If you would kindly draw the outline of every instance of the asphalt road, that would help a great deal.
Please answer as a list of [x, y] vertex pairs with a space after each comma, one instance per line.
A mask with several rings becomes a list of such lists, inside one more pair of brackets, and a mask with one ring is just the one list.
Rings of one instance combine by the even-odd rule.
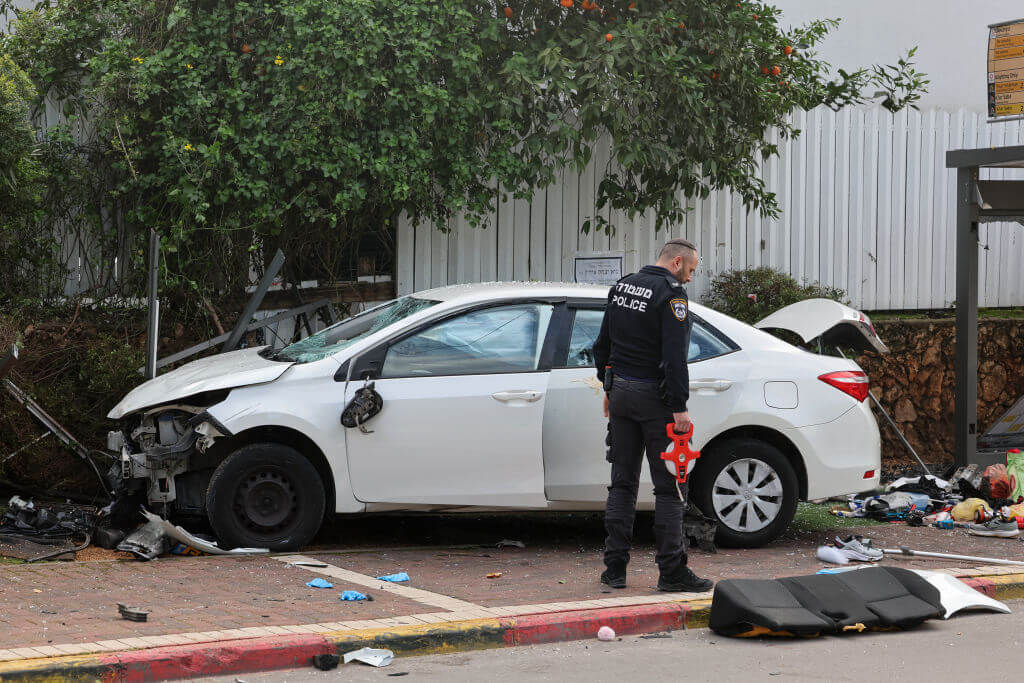
[[345, 681], [362, 682], [394, 680], [448, 682], [452, 683], [507, 680], [591, 683], [595, 681], [815, 681], [849, 681], [853, 683], [882, 680], [994, 681], [1019, 679], [1021, 668], [1020, 649], [1024, 636], [1024, 601], [1011, 601], [1012, 614], [972, 613], [927, 623], [914, 631], [823, 637], [812, 639], [770, 639], [750, 640], [723, 638], [706, 629], [672, 632], [668, 638], [624, 637], [608, 644], [594, 640], [443, 655], [396, 659], [390, 666], [378, 669], [354, 662], [330, 672], [318, 672], [314, 668], [206, 679], [226, 682]]

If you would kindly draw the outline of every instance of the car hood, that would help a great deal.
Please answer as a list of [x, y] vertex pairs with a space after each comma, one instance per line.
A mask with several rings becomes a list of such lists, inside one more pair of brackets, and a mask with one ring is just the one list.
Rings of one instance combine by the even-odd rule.
[[127, 394], [108, 414], [109, 419], [120, 419], [136, 411], [157, 405], [175, 401], [204, 392], [228, 389], [248, 385], [268, 382], [278, 379], [293, 363], [268, 360], [258, 355], [261, 347], [240, 350], [199, 359], [140, 385]]
[[860, 351], [875, 351], [881, 353], [888, 353], [888, 349], [878, 336], [869, 318], [863, 313], [833, 300], [820, 298], [805, 300], [785, 307], [755, 323], [754, 327], [761, 329], [784, 329], [796, 333], [805, 343], [821, 337], [826, 345], [852, 347]]

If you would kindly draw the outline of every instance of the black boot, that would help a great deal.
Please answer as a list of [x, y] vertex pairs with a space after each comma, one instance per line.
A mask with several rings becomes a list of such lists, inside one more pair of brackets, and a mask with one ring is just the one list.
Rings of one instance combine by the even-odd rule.
[[606, 569], [601, 575], [600, 579], [601, 583], [605, 584], [612, 588], [619, 589], [626, 588], [626, 565], [621, 563], [608, 564]]
[[680, 565], [678, 569], [670, 574], [666, 575], [664, 574], [659, 577], [658, 590], [668, 592], [703, 592], [711, 590], [714, 584], [711, 580], [698, 578], [687, 565]]

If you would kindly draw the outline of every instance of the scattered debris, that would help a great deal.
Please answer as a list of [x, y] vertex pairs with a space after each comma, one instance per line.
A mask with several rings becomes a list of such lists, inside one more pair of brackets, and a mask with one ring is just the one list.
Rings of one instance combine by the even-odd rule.
[[351, 590], [344, 590], [339, 599], [342, 601], [356, 601], [369, 600], [368, 596], [364, 594], [357, 591]]
[[953, 520], [960, 522], [974, 522], [977, 514], [981, 511], [987, 512], [990, 516], [992, 510], [986, 501], [979, 498], [969, 498], [955, 505], [950, 512]]
[[99, 451], [90, 451], [25, 392], [4, 376], [10, 372], [19, 361], [17, 344], [0, 361], [0, 386], [17, 401], [46, 428], [46, 432], [29, 444], [5, 456], [0, 463], [5, 462], [22, 452], [29, 446], [52, 435], [65, 445], [80, 459], [87, 464], [95, 475], [105, 493], [113, 497], [113, 489], [97, 464], [95, 456], [99, 454], [106, 462], [102, 465], [106, 467], [111, 464], [109, 456]]
[[936, 589], [922, 577], [907, 569], [874, 566], [854, 571], [828, 575], [801, 576], [770, 580], [726, 579], [716, 585], [709, 617], [709, 626], [717, 634], [737, 637], [766, 636], [798, 637], [825, 634], [842, 634], [852, 630], [859, 632], [866, 628], [887, 630], [912, 628], [927, 620], [941, 617], [944, 613]]
[[849, 559], [838, 549], [830, 545], [822, 545], [817, 548], [816, 556], [821, 561], [834, 564], [844, 565], [849, 563]]
[[410, 576], [405, 572], [400, 572], [394, 574], [382, 576], [377, 577], [378, 580], [395, 583], [406, 582], [410, 581]]
[[123, 530], [107, 527], [98, 527], [93, 534], [93, 540], [95, 544], [101, 548], [108, 549], [114, 549], [125, 538], [126, 534]]
[[70, 554], [70, 559], [75, 559], [76, 553], [88, 547], [91, 543], [91, 534], [85, 533], [82, 537], [81, 543], [69, 549], [63, 548], [57, 550], [44, 553], [30, 558], [25, 561], [29, 563], [56, 558], [61, 558], [66, 555]]
[[8, 507], [16, 512], [24, 510], [30, 510], [34, 509], [34, 503], [31, 501], [26, 501], [15, 494], [8, 502]]
[[328, 671], [337, 668], [341, 660], [340, 656], [336, 654], [318, 654], [313, 656], [313, 660], [312, 662], [315, 668], [322, 671]]
[[8, 502], [8, 510], [0, 520], [0, 540], [16, 541], [27, 540], [44, 545], [65, 545], [76, 535], [91, 534], [96, 525], [96, 508], [89, 506], [83, 506], [64, 504], [38, 505], [14, 495]]
[[376, 667], [382, 667], [387, 666], [394, 660], [394, 654], [391, 650], [383, 649], [376, 649], [366, 647], [350, 652], [344, 654], [343, 660], [346, 665], [352, 661], [358, 661]]
[[313, 588], [332, 589], [334, 585], [320, 577], [317, 577], [306, 583], [307, 586]]
[[883, 549], [883, 553], [900, 556], [925, 557], [959, 560], [989, 564], [1001, 564], [1019, 566], [1024, 566], [1024, 562], [1004, 559], [961, 555], [922, 551], [913, 550], [904, 545], [897, 549]]
[[152, 560], [168, 551], [168, 544], [161, 521], [157, 518], [146, 523], [131, 533], [117, 546], [117, 550], [132, 553], [137, 559], [145, 561]]
[[654, 633], [650, 634], [645, 634], [640, 636], [641, 639], [655, 639], [672, 638], [673, 636], [669, 633]]
[[983, 594], [955, 577], [945, 573], [922, 570], [912, 570], [930, 583], [939, 590], [941, 603], [945, 611], [943, 618], [947, 619], [954, 614], [965, 609], [985, 609], [1003, 613], [1011, 613], [1010, 608], [1003, 603]]
[[499, 578], [502, 576], [502, 572], [491, 572], [486, 575], [486, 578], [490, 579], [494, 579]]
[[314, 562], [308, 561], [296, 561], [287, 563], [288, 566], [304, 567], [319, 568], [326, 568], [328, 565], [325, 563]]
[[597, 636], [598, 640], [606, 642], [613, 641], [616, 637], [616, 633], [611, 627], [607, 626], [601, 626], [597, 632]]
[[130, 607], [122, 603], [118, 603], [117, 607], [120, 615], [124, 619], [136, 622], [146, 622], [149, 612], [140, 608]]
[[716, 554], [715, 536], [718, 528], [716, 521], [706, 515], [691, 501], [688, 506], [683, 521], [683, 532], [691, 545], [695, 545], [704, 552]]
[[404, 671], [402, 672], [398, 672], [387, 674], [388, 677], [399, 677], [409, 675], [409, 671]]
[[166, 537], [178, 541], [207, 554], [214, 555], [237, 554], [260, 554], [269, 552], [268, 548], [237, 548], [226, 550], [219, 547], [217, 543], [206, 541], [196, 536], [150, 512], [143, 510], [143, 514], [149, 522], [158, 524]]
[[523, 549], [527, 548], [526, 547], [525, 543], [517, 540], [504, 539], [495, 544], [495, 548], [513, 547]]

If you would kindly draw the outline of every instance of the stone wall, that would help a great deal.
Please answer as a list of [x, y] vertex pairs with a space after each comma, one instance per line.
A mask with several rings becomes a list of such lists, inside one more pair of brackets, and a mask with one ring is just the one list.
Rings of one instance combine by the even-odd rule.
[[[877, 321], [876, 330], [891, 351], [890, 355], [865, 354], [857, 360], [870, 377], [872, 388], [881, 403], [900, 426], [908, 440], [926, 462], [952, 461], [954, 432], [953, 415], [955, 324], [953, 320]], [[979, 433], [988, 429], [1001, 414], [1024, 393], [1024, 320], [993, 320], [979, 322], [979, 374], [978, 423]], [[883, 460], [891, 462], [912, 459], [898, 438], [880, 414], [878, 419], [883, 441]]]

